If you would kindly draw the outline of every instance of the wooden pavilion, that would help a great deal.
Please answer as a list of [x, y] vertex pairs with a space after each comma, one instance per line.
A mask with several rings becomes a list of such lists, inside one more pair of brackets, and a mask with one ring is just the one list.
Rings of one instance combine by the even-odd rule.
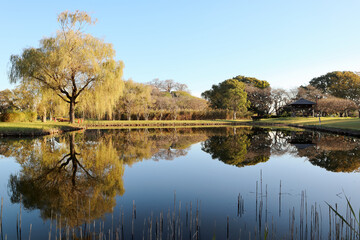
[[296, 116], [298, 112], [299, 114], [300, 112], [301, 116], [314, 116], [314, 112], [316, 104], [315, 102], [310, 101], [303, 98], [300, 98], [300, 99], [290, 104], [290, 105], [292, 112], [292, 116]]

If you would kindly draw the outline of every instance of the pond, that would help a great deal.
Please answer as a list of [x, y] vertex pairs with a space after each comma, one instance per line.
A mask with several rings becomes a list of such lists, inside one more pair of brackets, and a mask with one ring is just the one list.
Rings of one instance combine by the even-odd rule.
[[195, 239], [236, 239], [240, 237], [248, 239], [277, 239], [281, 238], [316, 239], [343, 237], [350, 238], [355, 236], [329, 208], [328, 203], [350, 221], [354, 221], [346, 202], [347, 195], [356, 212], [360, 207], [359, 177], [360, 161], [360, 139], [303, 130], [244, 127], [143, 129], [97, 129], [55, 136], [24, 139], [0, 138], [0, 189], [2, 198], [1, 239], [31, 238], [36, 239]]

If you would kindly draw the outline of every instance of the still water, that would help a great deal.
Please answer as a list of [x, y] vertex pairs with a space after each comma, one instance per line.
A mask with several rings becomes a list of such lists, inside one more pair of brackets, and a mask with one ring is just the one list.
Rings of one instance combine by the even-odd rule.
[[360, 175], [360, 139], [308, 131], [243, 127], [229, 128], [123, 129], [91, 130], [63, 135], [26, 139], [0, 139], [0, 193], [3, 198], [1, 238], [14, 239], [28, 239], [31, 231], [31, 239], [67, 239], [91, 237], [95, 239], [202, 239], [236, 239], [240, 236], [253, 239], [264, 239], [265, 235], [270, 239], [311, 238], [315, 239], [336, 238], [336, 233], [348, 238], [353, 235], [331, 211], [329, 220], [329, 208], [326, 202], [335, 207], [346, 217], [347, 209], [345, 195], [349, 198], [355, 210], [360, 208]]

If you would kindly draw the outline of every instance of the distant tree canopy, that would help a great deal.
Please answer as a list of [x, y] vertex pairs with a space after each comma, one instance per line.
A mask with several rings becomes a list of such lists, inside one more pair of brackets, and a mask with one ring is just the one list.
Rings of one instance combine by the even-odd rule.
[[247, 95], [245, 91], [245, 84], [241, 82], [237, 81], [233, 79], [229, 79], [224, 81], [217, 85], [213, 85], [211, 89], [202, 93], [202, 97], [203, 97], [209, 101], [211, 107], [219, 109], [224, 109], [233, 110], [234, 114], [233, 118], [236, 119], [236, 112], [240, 112], [245, 113], [249, 104], [247, 100]]
[[248, 110], [253, 112], [261, 116], [262, 116], [269, 113], [271, 109], [272, 102], [271, 95], [271, 90], [270, 85], [267, 81], [263, 80], [259, 80], [255, 78], [238, 75], [232, 79], [236, 80], [245, 84], [245, 90], [247, 94], [247, 98], [250, 103]]
[[318, 100], [317, 105], [317, 109], [322, 113], [333, 114], [337, 114], [338, 112], [341, 117], [343, 115], [348, 116], [348, 112], [351, 111], [357, 110], [357, 106], [355, 102], [349, 99], [338, 98], [334, 97], [326, 97], [328, 98], [323, 98]]
[[239, 80], [237, 81], [242, 82], [244, 82], [243, 83], [251, 85], [257, 88], [264, 89], [270, 87], [270, 85], [267, 81], [263, 80], [259, 80], [255, 78], [251, 77], [247, 77], [239, 75], [231, 79]]
[[325, 97], [326, 95], [323, 91], [319, 89], [312, 85], [308, 85], [306, 86], [301, 86], [297, 88], [296, 100], [302, 98], [315, 102], [319, 99], [321, 99]]
[[320, 90], [325, 94], [329, 94], [335, 97], [349, 99], [355, 101], [359, 104], [360, 102], [360, 76], [353, 72], [347, 71], [335, 71], [326, 74], [319, 77], [314, 78], [310, 81], [310, 85], [315, 87]]
[[[131, 80], [127, 81], [126, 80], [125, 86], [124, 93], [122, 97], [120, 99], [120, 105], [122, 105], [124, 109], [127, 114], [129, 121], [131, 118], [131, 114], [136, 114], [138, 120], [139, 120], [141, 112], [146, 113], [144, 114], [148, 113], [150, 107], [152, 107], [153, 101], [152, 103], [151, 94], [151, 87], [140, 83], [136, 83]], [[148, 117], [148, 115], [145, 116]]]
[[[84, 92], [91, 89], [106, 90], [100, 87], [104, 85], [121, 86], [121, 80], [123, 63], [114, 60], [115, 52], [111, 44], [104, 43], [103, 41], [83, 32], [84, 26], [96, 23], [86, 12], [81, 12], [77, 11], [73, 13], [66, 11], [57, 16], [60, 24], [60, 29], [54, 37], [45, 38], [41, 40], [39, 48], [26, 48], [21, 55], [12, 55], [10, 59], [11, 65], [9, 76], [12, 83], [21, 82], [36, 82], [41, 90], [50, 89], [63, 100], [69, 104], [69, 112], [70, 122], [74, 123], [75, 117], [75, 106], [78, 102], [79, 96]], [[108, 97], [113, 92], [107, 92]]]
[[271, 111], [272, 101], [270, 84], [264, 80], [259, 80], [255, 78], [242, 76], [239, 75], [231, 79], [226, 80], [218, 85], [213, 85], [211, 90], [206, 91], [201, 95], [210, 102], [210, 106], [214, 108], [234, 110], [235, 109], [234, 104], [239, 101], [234, 101], [225, 94], [226, 90], [230, 85], [239, 87], [229, 87], [232, 88], [243, 89], [237, 92], [245, 91], [246, 95], [246, 101], [243, 101], [242, 107], [237, 103], [237, 109], [242, 112], [244, 112], [244, 106], [249, 110], [261, 116], [267, 114]]

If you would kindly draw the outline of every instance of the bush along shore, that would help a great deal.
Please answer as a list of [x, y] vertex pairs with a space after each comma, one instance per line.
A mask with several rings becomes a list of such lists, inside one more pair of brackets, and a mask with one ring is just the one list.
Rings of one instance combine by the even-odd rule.
[[22, 123], [20, 122], [16, 123], [12, 123], [0, 122], [0, 137], [30, 137], [47, 135], [54, 134], [60, 134], [65, 132], [82, 130], [83, 128], [79, 126], [71, 125], [67, 123], [43, 123], [39, 122], [29, 123]]

